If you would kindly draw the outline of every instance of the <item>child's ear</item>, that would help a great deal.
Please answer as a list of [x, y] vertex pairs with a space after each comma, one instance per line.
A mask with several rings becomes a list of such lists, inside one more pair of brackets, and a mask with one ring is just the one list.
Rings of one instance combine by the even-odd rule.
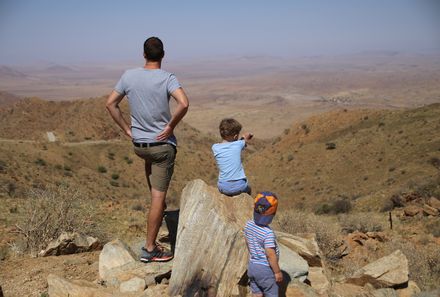
[[234, 136], [234, 140], [238, 140], [239, 136], [239, 134], [235, 134]]

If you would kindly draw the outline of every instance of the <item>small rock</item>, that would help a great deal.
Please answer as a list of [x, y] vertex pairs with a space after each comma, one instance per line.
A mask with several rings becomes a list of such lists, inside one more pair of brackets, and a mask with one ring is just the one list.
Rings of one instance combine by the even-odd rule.
[[396, 290], [398, 297], [411, 297], [421, 292], [421, 290], [417, 285], [415, 282], [410, 280], [408, 283], [407, 287], [405, 288], [398, 289]]
[[361, 296], [365, 296], [364, 294], [366, 293], [363, 287], [351, 284], [345, 283], [334, 283], [330, 290], [330, 294], [329, 295], [333, 297], [346, 297]]
[[135, 277], [131, 279], [120, 284], [120, 292], [124, 293], [141, 292], [145, 290], [146, 286], [145, 280], [138, 277]]
[[307, 279], [310, 281], [311, 287], [315, 289], [319, 294], [323, 294], [328, 291], [330, 287], [330, 283], [327, 278], [324, 272], [324, 269], [320, 267], [310, 267], [309, 269], [309, 273]]
[[[286, 288], [285, 295], [287, 297], [317, 297], [319, 296], [317, 292], [311, 287], [305, 284], [298, 282], [294, 282], [293, 284]], [[282, 293], [281, 296], [283, 296]]]
[[359, 231], [355, 231], [357, 232], [354, 232], [349, 235], [349, 239], [361, 245], [364, 245], [365, 241], [368, 240], [368, 236], [364, 233]]
[[423, 207], [423, 213], [426, 215], [437, 216], [439, 215], [439, 211], [435, 208], [430, 206], [427, 204], [426, 203]]
[[385, 242], [387, 239], [387, 238], [384, 232], [367, 232], [366, 235], [370, 238], [377, 240], [381, 242]]
[[98, 250], [102, 248], [101, 244], [97, 238], [82, 235], [76, 232], [63, 232], [57, 239], [50, 242], [46, 248], [46, 249], [40, 252], [39, 256], [64, 255], [91, 251]]
[[407, 216], [413, 217], [422, 212], [422, 210], [421, 208], [414, 205], [411, 205], [404, 208], [404, 214]]
[[438, 200], [438, 199], [434, 197], [430, 197], [427, 201], [427, 204], [432, 207], [440, 211], [440, 200]]

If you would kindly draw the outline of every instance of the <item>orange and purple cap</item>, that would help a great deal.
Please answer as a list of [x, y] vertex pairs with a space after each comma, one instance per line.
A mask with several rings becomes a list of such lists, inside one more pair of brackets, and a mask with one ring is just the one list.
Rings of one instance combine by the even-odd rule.
[[278, 199], [276, 195], [271, 192], [259, 192], [256, 196], [254, 202], [254, 222], [258, 225], [268, 225], [271, 223], [274, 216], [277, 210], [278, 203]]

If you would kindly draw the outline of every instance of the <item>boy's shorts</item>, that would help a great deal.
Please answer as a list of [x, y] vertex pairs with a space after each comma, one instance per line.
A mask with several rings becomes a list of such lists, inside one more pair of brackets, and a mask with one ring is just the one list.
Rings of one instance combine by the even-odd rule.
[[251, 193], [251, 189], [248, 184], [246, 179], [239, 179], [241, 180], [229, 181], [218, 181], [218, 188], [221, 193], [228, 196], [233, 196], [238, 195], [242, 193], [246, 193], [250, 194]]
[[252, 294], [262, 294], [266, 297], [278, 297], [279, 288], [277, 283], [276, 283], [274, 274], [271, 268], [267, 266], [261, 264], [257, 264], [250, 262], [248, 266], [248, 275], [250, 282], [250, 286]]
[[156, 146], [148, 147], [134, 147], [134, 152], [140, 157], [146, 161], [146, 165], [151, 162], [151, 172], [150, 176], [147, 176], [151, 185], [151, 187], [159, 191], [164, 192], [168, 190], [168, 187], [172, 177], [174, 169], [174, 165], [176, 154], [176, 149], [174, 145], [170, 144], [164, 144]]

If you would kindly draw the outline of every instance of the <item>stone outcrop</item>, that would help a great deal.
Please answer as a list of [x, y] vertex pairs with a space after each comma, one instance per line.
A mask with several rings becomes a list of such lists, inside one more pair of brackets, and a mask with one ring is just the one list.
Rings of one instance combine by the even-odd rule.
[[298, 236], [282, 232], [277, 231], [276, 235], [278, 243], [284, 245], [297, 253], [306, 260], [309, 266], [323, 267], [322, 259], [322, 255], [316, 240], [316, 236], [314, 233], [300, 234]]
[[111, 270], [128, 264], [136, 262], [135, 258], [137, 257], [135, 255], [127, 245], [118, 239], [117, 239], [106, 244], [100, 254], [99, 259], [99, 275], [101, 279], [105, 280], [110, 273]]
[[327, 277], [323, 268], [321, 267], [310, 267], [309, 269], [309, 273], [307, 279], [309, 280], [311, 287], [315, 289], [319, 294], [323, 294], [329, 290], [331, 285]]
[[72, 281], [52, 274], [50, 274], [47, 279], [48, 283], [48, 293], [50, 297], [67, 297], [65, 296], [74, 297], [113, 297], [114, 295], [111, 289], [107, 289], [103, 288], [96, 284], [81, 280]]
[[240, 280], [246, 270], [247, 262], [247, 250], [242, 230], [247, 220], [252, 217], [253, 205], [253, 200], [248, 194], [243, 194], [233, 197], [228, 197], [220, 194], [216, 188], [208, 187], [202, 180], [196, 180], [189, 183], [182, 192], [176, 247], [173, 269], [170, 281], [170, 295], [192, 296], [198, 292], [204, 292], [208, 291], [219, 296], [229, 296]]
[[170, 272], [173, 264], [173, 261], [162, 263], [158, 262], [145, 264], [135, 259], [139, 258], [135, 254], [126, 244], [119, 240], [115, 240], [105, 245], [99, 257], [99, 273], [100, 279], [104, 281], [107, 286], [118, 287], [123, 286], [124, 283], [132, 281], [137, 278], [143, 280], [146, 286], [155, 285], [162, 276]]
[[46, 248], [46, 249], [40, 252], [39, 255], [40, 256], [64, 255], [91, 251], [98, 250], [102, 248], [101, 244], [97, 238], [82, 235], [76, 232], [63, 232], [57, 239], [50, 242]]
[[391, 254], [367, 265], [354, 273], [351, 277], [347, 279], [347, 282], [362, 286], [369, 283], [376, 288], [395, 287], [404, 284], [408, 282], [408, 261], [405, 255], [399, 250], [397, 250]]
[[279, 243], [280, 256], [279, 261], [279, 265], [285, 276], [286, 285], [290, 285], [287, 281], [295, 279], [301, 281], [299, 282], [304, 282], [308, 276], [309, 266], [306, 260], [305, 260], [294, 251], [289, 248], [283, 244]]
[[439, 211], [435, 208], [430, 206], [431, 205], [425, 204], [423, 207], [423, 211], [424, 215], [437, 216], [439, 215]]
[[414, 205], [410, 205], [404, 208], [404, 214], [407, 216], [413, 217], [422, 212], [422, 209], [419, 207]]

